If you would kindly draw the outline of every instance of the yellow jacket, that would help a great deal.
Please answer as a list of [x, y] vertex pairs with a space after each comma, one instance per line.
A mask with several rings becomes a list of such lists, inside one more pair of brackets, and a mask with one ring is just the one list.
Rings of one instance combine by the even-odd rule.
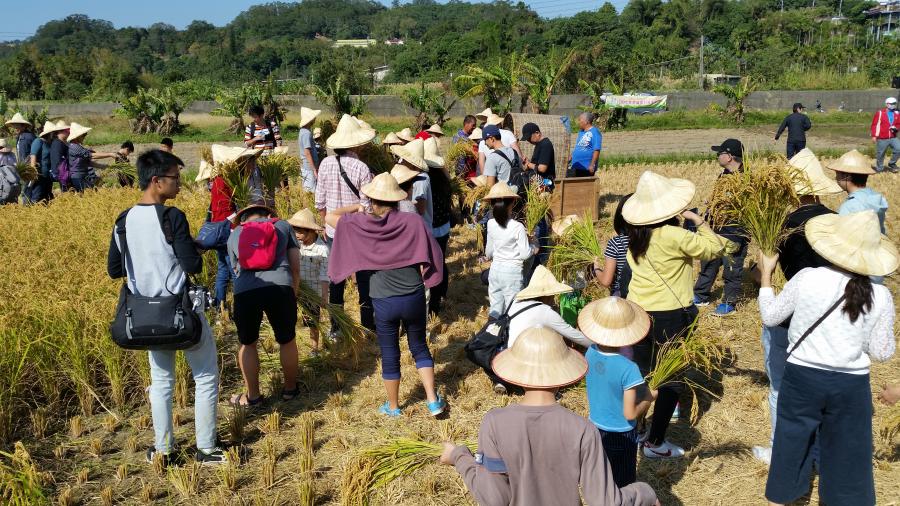
[[647, 311], [664, 311], [687, 307], [693, 304], [693, 259], [710, 260], [734, 251], [737, 245], [713, 232], [707, 224], [703, 224], [696, 233], [674, 226], [667, 225], [654, 229], [646, 255], [636, 263], [630, 251], [627, 255], [627, 261], [632, 270], [632, 277], [627, 298], [638, 304]]

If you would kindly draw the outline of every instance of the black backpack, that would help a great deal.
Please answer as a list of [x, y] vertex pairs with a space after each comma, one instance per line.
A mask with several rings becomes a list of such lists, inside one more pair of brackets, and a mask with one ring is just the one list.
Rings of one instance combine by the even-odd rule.
[[[114, 319], [110, 326], [110, 333], [115, 344], [124, 349], [139, 350], [178, 350], [190, 348], [200, 342], [203, 328], [199, 315], [194, 311], [194, 305], [190, 293], [190, 283], [187, 281], [180, 292], [154, 297], [147, 297], [130, 291], [127, 280], [122, 285]], [[128, 209], [116, 219], [116, 231], [121, 249], [122, 272], [127, 276], [135, 270], [125, 268], [131, 266], [131, 259], [128, 248], [125, 225]], [[167, 212], [173, 208], [165, 207], [160, 214], [160, 223], [167, 242], [171, 245], [173, 241], [171, 225]]]
[[520, 202], [524, 202], [527, 195], [527, 189], [530, 183], [533, 171], [524, 169], [517, 152], [513, 151], [514, 155], [512, 161], [499, 149], [492, 152], [501, 157], [509, 163], [511, 168], [508, 182], [506, 183], [510, 186], [515, 186], [517, 194], [520, 198]]
[[491, 363], [494, 357], [507, 345], [509, 337], [509, 325], [512, 319], [525, 311], [540, 305], [540, 303], [536, 302], [510, 315], [511, 304], [497, 320], [489, 320], [466, 344], [464, 348], [468, 359], [488, 372], [492, 372]]

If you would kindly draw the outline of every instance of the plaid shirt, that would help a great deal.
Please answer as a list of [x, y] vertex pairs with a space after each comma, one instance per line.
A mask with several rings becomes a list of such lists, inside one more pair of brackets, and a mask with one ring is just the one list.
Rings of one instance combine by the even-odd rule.
[[[367, 208], [370, 206], [368, 198], [360, 192], [360, 199], [351, 191], [341, 175], [336, 156], [330, 156], [321, 161], [319, 168], [315, 197], [315, 208], [329, 212], [339, 208], [361, 203]], [[341, 164], [348, 178], [359, 192], [364, 184], [366, 184], [372, 180], [372, 175], [369, 167], [354, 153], [348, 150], [341, 158]], [[334, 229], [326, 224], [325, 230], [328, 237], [334, 237]]]
[[318, 293], [320, 292], [321, 282], [330, 282], [327, 274], [329, 249], [321, 239], [317, 239], [313, 244], [307, 245], [300, 243], [300, 278], [304, 285]]

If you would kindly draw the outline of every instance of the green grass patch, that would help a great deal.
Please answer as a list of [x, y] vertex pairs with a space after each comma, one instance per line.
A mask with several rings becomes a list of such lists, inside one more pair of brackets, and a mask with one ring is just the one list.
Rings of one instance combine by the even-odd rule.
[[[598, 162], [598, 167], [602, 168], [625, 164], [646, 164], [695, 162], [707, 160], [715, 160], [713, 152], [685, 152], [641, 155], [625, 154], [615, 154], [611, 155], [601, 152]], [[847, 151], [843, 149], [828, 148], [816, 150], [816, 155], [821, 159], [831, 159], [839, 157]], [[754, 156], [771, 156], [783, 154], [783, 150], [759, 150], [754, 152]], [[871, 157], [875, 155], [873, 145], [858, 149], [864, 154]]]
[[[778, 126], [789, 111], [749, 111], [743, 124], [737, 124], [732, 120], [714, 112], [704, 111], [690, 111], [679, 109], [656, 114], [638, 115], [630, 114], [625, 130], [666, 130], [732, 128], [740, 128], [767, 125]], [[825, 113], [810, 113], [809, 116], [814, 126], [819, 125], [855, 125], [868, 126], [871, 120], [871, 112], [827, 112]]]

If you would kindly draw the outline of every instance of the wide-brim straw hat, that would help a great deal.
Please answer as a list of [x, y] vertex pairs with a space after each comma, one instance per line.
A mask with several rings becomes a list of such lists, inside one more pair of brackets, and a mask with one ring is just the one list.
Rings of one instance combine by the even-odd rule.
[[8, 152], [12, 151], [8, 147], [6, 138], [0, 138], [0, 152]]
[[313, 135], [313, 139], [317, 139], [321, 138], [322, 132], [322, 131], [321, 127], [315, 127], [312, 133]]
[[833, 180], [827, 177], [824, 172], [821, 163], [812, 151], [808, 148], [804, 148], [789, 160], [789, 165], [799, 170], [806, 177], [807, 181], [801, 181], [795, 182], [795, 191], [800, 195], [824, 196], [838, 194], [843, 192], [839, 185]]
[[326, 144], [329, 149], [347, 149], [364, 145], [372, 141], [376, 136], [376, 131], [361, 127], [357, 120], [348, 114], [344, 114], [340, 120], [334, 133], [327, 139]]
[[42, 137], [49, 135], [62, 130], [58, 124], [51, 121], [47, 120], [43, 126], [40, 135]]
[[9, 120], [5, 122], [5, 125], [12, 125], [17, 124], [26, 125], [31, 127], [32, 125], [28, 120], [24, 118], [20, 112], [16, 112], [13, 117]]
[[382, 141], [382, 145], [392, 145], [401, 144], [404, 142], [393, 132], [389, 132]]
[[618, 297], [607, 297], [603, 299], [593, 301], [586, 305], [578, 315], [578, 327], [585, 336], [592, 341], [603, 346], [618, 347], [629, 346], [638, 342], [645, 338], [651, 326], [650, 316], [638, 304]]
[[419, 176], [419, 172], [416, 171], [402, 164], [395, 164], [390, 171], [391, 176], [393, 176], [400, 185], [401, 185]]
[[212, 171], [213, 167], [208, 163], [204, 160], [201, 159], [199, 165], [198, 173], [195, 179], [196, 182], [199, 182], [210, 179], [212, 176]]
[[487, 118], [485, 121], [487, 125], [495, 125], [499, 126], [503, 124], [504, 118], [498, 115], [491, 113]]
[[299, 126], [302, 128], [306, 126], [312, 122], [318, 117], [322, 110], [317, 110], [305, 107], [300, 107], [300, 115]]
[[408, 197], [407, 193], [401, 189], [396, 179], [389, 173], [385, 172], [378, 175], [370, 182], [362, 186], [361, 192], [371, 199], [388, 202], [398, 202], [404, 200]]
[[487, 176], [486, 176], [482, 174], [476, 177], [470, 179], [471, 183], [476, 187], [481, 187], [486, 185], [487, 183]]
[[398, 138], [405, 142], [412, 142], [415, 137], [412, 133], [411, 128], [405, 128], [396, 133]]
[[70, 129], [70, 125], [65, 122], [64, 120], [59, 120], [56, 125], [58, 129], [57, 132], [61, 131], [68, 130]]
[[493, 114], [493, 112], [490, 107], [485, 109], [485, 110], [475, 115], [477, 120], [481, 121], [485, 121], [487, 118]]
[[871, 175], [876, 173], [872, 166], [873, 161], [855, 149], [853, 149], [835, 160], [826, 163], [826, 168], [831, 170], [854, 174]]
[[297, 212], [290, 218], [287, 221], [292, 227], [297, 228], [320, 231], [324, 229], [316, 221], [312, 213], [309, 209], [303, 209]]
[[75, 140], [83, 137], [92, 130], [92, 128], [84, 126], [76, 122], [72, 122], [69, 126], [69, 130], [70, 132], [68, 137], [69, 141]]
[[580, 216], [573, 214], [559, 218], [553, 221], [551, 225], [551, 229], [554, 234], [558, 236], [562, 236], [569, 227], [574, 224], [581, 220]]
[[424, 158], [427, 165], [431, 168], [442, 168], [444, 165], [444, 160], [438, 151], [438, 142], [435, 137], [431, 137], [424, 140]]
[[479, 141], [483, 139], [483, 132], [481, 128], [476, 127], [469, 136], [468, 138], [471, 140], [475, 141]]
[[520, 334], [511, 347], [497, 354], [492, 361], [492, 368], [495, 374], [507, 382], [527, 388], [558, 388], [578, 382], [586, 374], [588, 366], [584, 356], [566, 345], [561, 335], [549, 328], [541, 326], [535, 326], [527, 329]]
[[540, 265], [535, 268], [528, 286], [517, 293], [515, 300], [519, 301], [562, 294], [572, 292], [573, 288], [566, 284], [559, 282], [551, 272], [544, 265]]
[[623, 205], [622, 216], [629, 223], [633, 225], [649, 225], [662, 222], [676, 216], [686, 209], [693, 199], [695, 192], [695, 186], [691, 181], [682, 179], [668, 178], [650, 171], [645, 171], [640, 177], [635, 192]]
[[276, 211], [270, 207], [262, 203], [254, 203], [248, 205], [237, 212], [234, 217], [234, 222], [241, 223], [243, 216], [251, 211], [262, 210], [267, 212], [271, 216], [277, 216]]
[[376, 136], [377, 135], [377, 131], [367, 122], [359, 118], [355, 117], [354, 118], [359, 126], [364, 129], [369, 130], [376, 132]]
[[401, 146], [397, 145], [391, 146], [391, 152], [398, 157], [419, 169], [428, 173], [429, 165], [425, 158], [424, 140], [420, 139], [416, 139]]
[[516, 192], [512, 190], [510, 186], [504, 182], [496, 182], [490, 189], [487, 195], [481, 200], [489, 201], [498, 199], [513, 198], [519, 199], [519, 197]]
[[440, 125], [436, 124], [432, 124], [426, 131], [427, 132], [434, 135], [440, 136], [444, 136], [444, 133]]
[[290, 149], [288, 145], [283, 145], [281, 146], [277, 146], [273, 148], [272, 153], [275, 154], [284, 154], [289, 153]]
[[234, 147], [216, 144], [212, 144], [211, 149], [213, 163], [217, 165], [220, 164], [238, 161], [248, 158], [254, 157], [262, 153], [263, 149], [252, 149], [243, 147], [235, 146]]
[[854, 273], [871, 276], [885, 276], [895, 271], [900, 263], [900, 256], [895, 245], [885, 236], [881, 234], [878, 216], [873, 210], [868, 210], [845, 215], [831, 214], [816, 216], [805, 223], [805, 236], [811, 247], [820, 255], [834, 265]]

